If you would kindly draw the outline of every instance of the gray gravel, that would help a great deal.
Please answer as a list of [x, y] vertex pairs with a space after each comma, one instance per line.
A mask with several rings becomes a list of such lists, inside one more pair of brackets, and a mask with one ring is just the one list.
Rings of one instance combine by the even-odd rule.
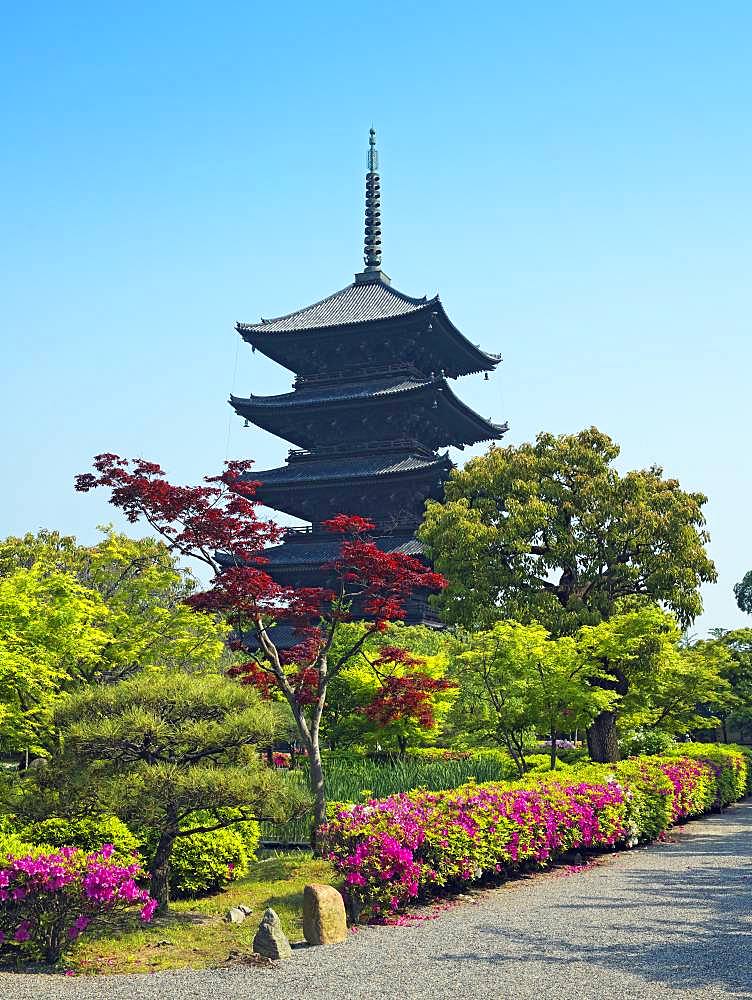
[[752, 998], [752, 878], [752, 804], [741, 804], [723, 814], [690, 823], [665, 844], [609, 856], [589, 870], [564, 877], [550, 872], [478, 894], [416, 927], [364, 927], [345, 942], [331, 947], [295, 950], [292, 961], [261, 969], [252, 967], [108, 977], [73, 977], [0, 974], [1, 1000], [204, 1000], [334, 1000], [410, 1000], [414, 998], [473, 1000], [619, 1000]]

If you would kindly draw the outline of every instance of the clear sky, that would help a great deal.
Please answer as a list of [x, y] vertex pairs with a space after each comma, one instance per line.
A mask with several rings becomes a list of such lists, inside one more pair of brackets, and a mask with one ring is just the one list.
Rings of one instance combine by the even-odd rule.
[[705, 590], [706, 612], [694, 630], [751, 623], [735, 607], [731, 587], [751, 566], [749, 437], [752, 191], [752, 7], [746, 2], [702, 2], [379, 3], [55, 3], [5, 4], [2, 22], [0, 199], [0, 310], [3, 338], [1, 535], [52, 526], [92, 541], [96, 524], [114, 519], [104, 496], [74, 494], [72, 480], [101, 450], [153, 458], [184, 482], [219, 469], [225, 457], [254, 457], [261, 469], [282, 463], [288, 445], [229, 416], [228, 395], [288, 390], [291, 376], [240, 343], [232, 324], [291, 311], [348, 284], [361, 262], [363, 191], [367, 129], [376, 125], [381, 156], [384, 264], [396, 287], [414, 296], [439, 291], [450, 317], [469, 338], [506, 359], [492, 379], [464, 378], [456, 391], [483, 414], [510, 423], [508, 444], [596, 424], [622, 445], [621, 469], [659, 463], [686, 488], [703, 491], [720, 583]]

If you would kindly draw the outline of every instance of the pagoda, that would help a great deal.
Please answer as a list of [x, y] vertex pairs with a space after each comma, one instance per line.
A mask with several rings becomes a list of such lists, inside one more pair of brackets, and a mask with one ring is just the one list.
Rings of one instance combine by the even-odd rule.
[[[383, 550], [422, 557], [423, 549], [416, 537], [427, 499], [441, 499], [452, 464], [446, 449], [502, 438], [506, 428], [478, 415], [455, 395], [448, 382], [464, 375], [492, 371], [501, 359], [468, 341], [450, 321], [438, 296], [414, 298], [395, 289], [381, 267], [380, 182], [374, 132], [371, 128], [366, 179], [364, 270], [355, 275], [353, 283], [316, 303], [281, 317], [252, 324], [238, 323], [235, 329], [250, 346], [295, 373], [292, 391], [277, 396], [230, 397], [231, 406], [247, 421], [295, 445], [283, 467], [249, 473], [246, 478], [261, 481], [258, 498], [263, 505], [311, 523], [309, 528], [289, 529], [284, 543], [266, 550], [268, 572], [283, 585], [320, 587], [326, 583], [323, 565], [338, 555], [339, 542], [321, 528], [321, 522], [339, 513], [362, 515], [375, 523], [374, 541]], [[425, 598], [418, 596], [408, 605], [408, 623], [438, 624]]]

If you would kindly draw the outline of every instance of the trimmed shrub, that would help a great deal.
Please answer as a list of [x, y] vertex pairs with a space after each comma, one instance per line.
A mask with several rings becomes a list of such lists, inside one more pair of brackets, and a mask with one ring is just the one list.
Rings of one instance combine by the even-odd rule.
[[110, 844], [114, 847], [113, 859], [121, 864], [131, 864], [138, 852], [141, 842], [120, 819], [114, 816], [101, 816], [75, 819], [50, 818], [24, 827], [19, 832], [21, 837], [29, 843], [47, 845], [58, 848], [73, 847], [89, 853], [99, 850], [105, 844]]
[[619, 747], [623, 757], [669, 754], [683, 752], [683, 748], [678, 745], [675, 737], [668, 733], [655, 729], [634, 729], [619, 738]]
[[653, 756], [631, 758], [614, 765], [614, 772], [617, 779], [628, 791], [628, 824], [632, 834], [630, 843], [645, 843], [659, 838], [672, 822], [674, 794], [674, 784], [665, 772], [659, 759]]
[[641, 756], [612, 765], [592, 765], [531, 776], [515, 783], [471, 784], [448, 792], [415, 791], [338, 810], [323, 829], [327, 854], [343, 877], [351, 901], [374, 917], [402, 908], [408, 902], [488, 876], [506, 875], [529, 864], [540, 865], [573, 848], [607, 848], [620, 843], [631, 845], [660, 837], [671, 824], [706, 812], [727, 800], [733, 789], [737, 799], [746, 776], [737, 750], [718, 754], [718, 762], [706, 758]]
[[527, 862], [540, 863], [575, 847], [606, 847], [626, 838], [626, 800], [623, 788], [615, 782], [593, 785], [575, 781], [569, 785], [542, 782], [535, 787], [472, 785], [446, 793], [412, 792], [340, 811], [324, 829], [328, 855], [344, 877], [350, 897], [373, 914], [396, 911], [412, 899], [440, 890], [459, 886], [488, 874], [508, 873]]
[[715, 769], [718, 786], [716, 805], [721, 808], [737, 800], [751, 791], [752, 775], [752, 756], [749, 750], [733, 745], [726, 745], [695, 743], [683, 743], [678, 748], [682, 756], [689, 757], [707, 762]]
[[90, 854], [67, 847], [52, 853], [36, 853], [0, 862], [0, 955], [5, 959], [40, 960], [50, 963], [57, 962], [66, 948], [91, 926], [104, 921], [133, 906], [139, 905], [141, 920], [150, 921], [157, 903], [135, 881], [143, 874], [139, 864], [121, 867], [114, 862], [112, 845], [105, 845], [100, 851]]
[[[209, 832], [177, 837], [170, 861], [170, 888], [176, 895], [197, 896], [219, 891], [230, 882], [247, 874], [258, 840], [258, 825], [247, 823], [242, 826], [256, 826], [255, 837], [247, 832], [245, 836], [238, 828], [230, 827]], [[249, 853], [245, 839], [255, 845]]]
[[552, 775], [561, 771], [566, 771], [571, 770], [570, 765], [561, 759], [557, 760], [555, 771], [551, 771], [550, 764], [550, 755], [542, 753], [535, 753], [525, 755], [526, 773], [531, 774], [543, 773], [546, 772]]

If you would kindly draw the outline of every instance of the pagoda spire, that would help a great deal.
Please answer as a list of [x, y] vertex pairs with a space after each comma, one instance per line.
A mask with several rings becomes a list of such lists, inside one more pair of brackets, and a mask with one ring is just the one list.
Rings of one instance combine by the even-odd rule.
[[367, 157], [364, 254], [365, 270], [355, 275], [357, 283], [380, 281], [389, 284], [390, 280], [381, 269], [382, 254], [381, 249], [381, 217], [379, 164], [375, 129], [371, 127], [369, 133], [369, 147]]

